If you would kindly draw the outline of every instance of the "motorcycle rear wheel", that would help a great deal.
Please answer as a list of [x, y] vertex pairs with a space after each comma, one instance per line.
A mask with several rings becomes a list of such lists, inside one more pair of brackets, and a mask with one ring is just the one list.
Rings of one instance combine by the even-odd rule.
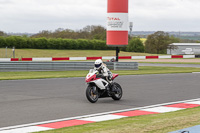
[[92, 103], [94, 103], [98, 101], [99, 96], [98, 91], [96, 87], [97, 86], [88, 85], [87, 89], [86, 90], [86, 96], [89, 102], [90, 101]]
[[113, 100], [120, 100], [122, 97], [123, 92], [121, 87], [118, 83], [114, 82], [113, 85], [113, 87], [117, 87], [113, 89], [117, 89], [117, 93], [115, 92], [113, 93], [111, 97], [112, 97]]

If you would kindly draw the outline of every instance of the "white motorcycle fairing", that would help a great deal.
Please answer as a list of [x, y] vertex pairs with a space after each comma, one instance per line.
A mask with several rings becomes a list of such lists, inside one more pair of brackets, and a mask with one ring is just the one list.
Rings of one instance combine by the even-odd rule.
[[95, 80], [88, 83], [95, 83], [96, 86], [102, 90], [106, 89], [106, 87], [109, 83], [105, 80], [100, 78], [100, 79]]

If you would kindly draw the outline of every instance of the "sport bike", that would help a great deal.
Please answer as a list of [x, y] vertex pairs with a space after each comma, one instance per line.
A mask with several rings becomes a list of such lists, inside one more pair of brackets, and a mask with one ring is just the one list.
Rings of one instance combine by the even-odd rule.
[[112, 97], [113, 100], [120, 100], [123, 94], [121, 86], [118, 83], [114, 82], [113, 81], [118, 75], [119, 74], [113, 74], [112, 76], [112, 82], [111, 83], [107, 81], [105, 77], [97, 71], [91, 68], [85, 79], [86, 82], [88, 86], [87, 87], [86, 92], [86, 96], [88, 100], [92, 103], [93, 103], [97, 102], [99, 98], [110, 97]]

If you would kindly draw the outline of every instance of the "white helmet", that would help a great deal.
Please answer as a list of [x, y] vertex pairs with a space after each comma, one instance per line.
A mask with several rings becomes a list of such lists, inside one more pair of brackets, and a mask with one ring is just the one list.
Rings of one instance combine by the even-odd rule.
[[97, 59], [94, 64], [94, 67], [98, 70], [102, 67], [103, 61], [101, 59]]

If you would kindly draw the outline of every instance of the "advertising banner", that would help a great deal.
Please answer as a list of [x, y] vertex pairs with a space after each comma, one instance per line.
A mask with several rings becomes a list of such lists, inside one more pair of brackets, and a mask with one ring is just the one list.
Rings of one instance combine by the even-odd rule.
[[107, 14], [108, 12], [107, 19], [107, 45], [110, 46], [115, 46], [117, 47], [124, 46], [128, 45], [128, 0], [108, 0], [108, 9]]

